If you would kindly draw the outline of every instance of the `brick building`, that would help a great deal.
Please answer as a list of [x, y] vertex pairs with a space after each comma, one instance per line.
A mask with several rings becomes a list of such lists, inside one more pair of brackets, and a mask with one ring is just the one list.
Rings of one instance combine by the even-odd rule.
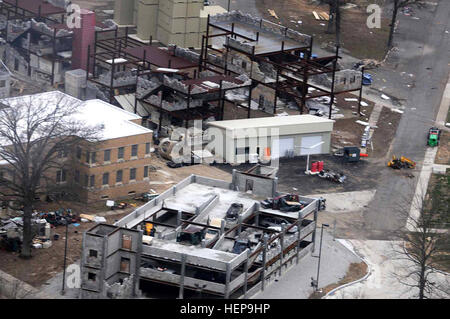
[[72, 150], [61, 150], [57, 156], [62, 166], [49, 171], [46, 177], [50, 181], [54, 180], [56, 186], [62, 190], [70, 188], [76, 191], [82, 201], [91, 202], [109, 199], [113, 200], [130, 197], [136, 194], [149, 191], [149, 183], [150, 161], [152, 146], [152, 131], [142, 126], [142, 121], [141, 117], [100, 100], [81, 101], [57, 90], [34, 95], [2, 100], [5, 104], [12, 106], [16, 103], [28, 103], [29, 99], [37, 103], [80, 103], [78, 108], [79, 113], [74, 115], [74, 119], [80, 121], [86, 125], [101, 127], [95, 142], [84, 142]]

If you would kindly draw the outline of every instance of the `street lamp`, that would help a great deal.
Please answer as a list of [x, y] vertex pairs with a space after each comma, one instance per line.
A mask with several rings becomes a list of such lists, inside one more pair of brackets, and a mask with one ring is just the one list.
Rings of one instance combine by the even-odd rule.
[[65, 293], [65, 284], [66, 266], [67, 252], [68, 236], [69, 218], [67, 217], [65, 218], [66, 222], [66, 226], [65, 239], [64, 260], [63, 272], [62, 289], [61, 294], [64, 295]]
[[[301, 146], [297, 146], [297, 147], [305, 149], [313, 149], [325, 143], [323, 142], [325, 141], [322, 141], [312, 146], [306, 147]], [[308, 174], [310, 173], [309, 166], [309, 158], [310, 154], [308, 152], [307, 156], [307, 160], [306, 169], [305, 173]]]
[[329, 225], [327, 224], [322, 224], [321, 227], [321, 232], [320, 243], [319, 254], [318, 259], [319, 257], [318, 264], [316, 280], [312, 280], [312, 283], [315, 287], [315, 291], [318, 291], [319, 283], [320, 267], [321, 255], [323, 236], [323, 231], [324, 227], [329, 227]]

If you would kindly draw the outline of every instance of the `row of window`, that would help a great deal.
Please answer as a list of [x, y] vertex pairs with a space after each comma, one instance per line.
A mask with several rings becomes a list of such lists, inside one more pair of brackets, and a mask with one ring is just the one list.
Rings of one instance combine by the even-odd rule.
[[[85, 161], [89, 164], [93, 164], [97, 162], [97, 152], [85, 151]], [[107, 162], [111, 161], [111, 149], [103, 150], [103, 162]], [[124, 159], [125, 147], [118, 147], [117, 150], [117, 160]], [[131, 157], [138, 157], [138, 149], [140, 145], [136, 144], [131, 146]], [[150, 154], [151, 147], [151, 143], [145, 143], [145, 153], [146, 155]], [[77, 146], [76, 157], [81, 160], [82, 156], [82, 149]], [[67, 157], [67, 150], [61, 150], [58, 154], [59, 158]]]
[[[67, 170], [58, 170], [56, 173], [56, 183], [67, 182]], [[84, 186], [89, 187], [95, 187], [95, 175], [84, 175]], [[123, 181], [123, 170], [117, 170], [115, 176], [115, 183], [119, 183]], [[110, 174], [111, 173], [107, 172], [102, 175], [102, 185], [109, 185], [110, 181]], [[137, 168], [129, 168], [129, 180], [136, 180]], [[75, 169], [74, 178], [74, 182], [79, 183], [80, 181], [80, 171]], [[149, 177], [149, 166], [143, 166], [143, 177], [145, 178]]]

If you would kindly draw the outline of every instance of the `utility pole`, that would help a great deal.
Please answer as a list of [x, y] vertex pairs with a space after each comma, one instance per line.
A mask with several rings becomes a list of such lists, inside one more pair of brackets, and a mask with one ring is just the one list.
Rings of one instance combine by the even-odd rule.
[[65, 293], [65, 284], [66, 266], [67, 253], [68, 235], [68, 230], [69, 222], [67, 218], [66, 219], [66, 223], [65, 242], [64, 259], [63, 274], [62, 285], [62, 289], [61, 294], [64, 295]]
[[323, 235], [323, 231], [324, 227], [329, 227], [329, 225], [327, 224], [322, 224], [321, 231], [320, 243], [319, 254], [318, 266], [317, 270], [317, 274], [315, 283], [316, 287], [315, 286], [316, 291], [318, 291], [319, 283], [320, 268], [321, 254], [322, 247]]

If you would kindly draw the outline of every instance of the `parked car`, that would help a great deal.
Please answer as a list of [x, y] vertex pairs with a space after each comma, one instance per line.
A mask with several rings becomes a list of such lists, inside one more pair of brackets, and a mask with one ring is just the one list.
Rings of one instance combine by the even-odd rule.
[[236, 221], [238, 218], [239, 214], [241, 214], [243, 210], [243, 204], [239, 203], [232, 203], [228, 210], [227, 211], [226, 216], [226, 220], [231, 221]]
[[193, 226], [183, 230], [179, 233], [178, 233], [176, 241], [182, 243], [188, 243], [193, 245], [197, 245], [201, 243], [202, 239], [206, 238], [205, 237], [205, 229], [201, 227]]
[[148, 202], [155, 198], [159, 196], [161, 194], [155, 193], [156, 194], [148, 193], [141, 193], [140, 195], [134, 198], [134, 200], [139, 200], [144, 202]]
[[171, 168], [178, 168], [183, 166], [183, 163], [176, 163], [172, 161], [170, 161], [166, 163], [167, 166]]
[[[286, 228], [290, 226], [292, 224], [286, 220], [287, 219], [272, 217], [263, 217], [260, 223], [261, 226], [269, 228], [276, 230], [280, 229], [281, 232], [281, 226], [284, 224]], [[298, 228], [296, 225], [292, 227], [286, 232], [290, 233], [294, 233], [297, 232]]]
[[236, 254], [240, 254], [244, 251], [251, 246], [249, 240], [247, 239], [237, 239], [234, 244], [232, 251], [232, 252]]

